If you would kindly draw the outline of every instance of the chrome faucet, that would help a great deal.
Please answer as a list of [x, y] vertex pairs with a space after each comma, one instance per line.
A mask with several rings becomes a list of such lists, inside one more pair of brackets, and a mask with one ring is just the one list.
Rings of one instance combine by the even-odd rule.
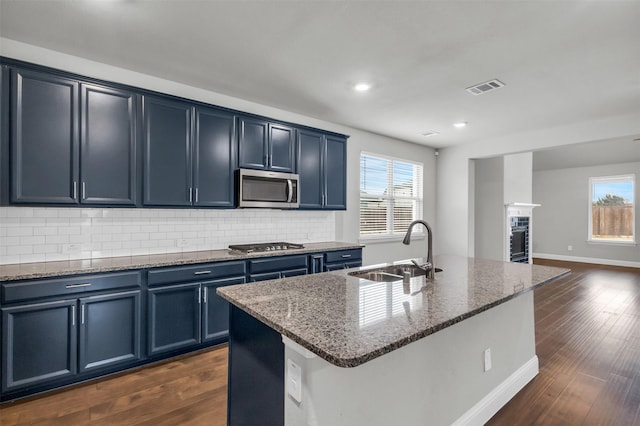
[[434, 280], [435, 276], [435, 268], [433, 263], [432, 242], [432, 230], [430, 226], [426, 221], [420, 220], [414, 220], [409, 226], [403, 240], [403, 244], [408, 245], [410, 244], [412, 228], [419, 223], [425, 226], [427, 230], [428, 245], [427, 252], [427, 265], [425, 266], [418, 265], [418, 263], [414, 260], [411, 261], [417, 266], [426, 271], [427, 275], [427, 279]]

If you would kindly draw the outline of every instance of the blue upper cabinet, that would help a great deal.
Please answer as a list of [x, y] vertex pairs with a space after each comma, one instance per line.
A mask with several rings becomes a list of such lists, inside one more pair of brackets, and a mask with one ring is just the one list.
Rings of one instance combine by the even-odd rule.
[[58, 204], [79, 204], [135, 205], [136, 200], [136, 94], [101, 86], [85, 84], [78, 81], [36, 71], [13, 69], [11, 73], [11, 132], [12, 174], [11, 203]]
[[317, 209], [340, 210], [346, 209], [346, 137], [327, 135], [317, 132], [306, 130], [298, 130], [298, 173], [300, 177], [300, 209]]
[[145, 97], [143, 110], [144, 122], [144, 204], [158, 206], [234, 207], [234, 178], [233, 173], [236, 167], [235, 114], [213, 108], [201, 107], [190, 103], [157, 97]]
[[294, 158], [295, 152], [295, 133], [294, 128], [262, 120], [245, 117], [241, 117], [239, 125], [239, 167], [246, 168], [269, 170], [283, 172], [293, 172], [295, 168]]
[[94, 85], [81, 84], [81, 162], [80, 197], [82, 203], [116, 205], [136, 205], [136, 157], [136, 127], [137, 95], [130, 92]]
[[335, 210], [346, 210], [346, 137], [326, 135], [325, 138], [325, 151], [324, 172], [325, 176], [324, 183], [325, 193], [324, 208]]
[[20, 203], [35, 203], [74, 204], [78, 203], [79, 159], [79, 85], [77, 81], [48, 74], [33, 71], [15, 69], [11, 70], [11, 164], [11, 202]]
[[235, 120], [234, 114], [210, 108], [196, 107], [195, 112], [195, 134], [193, 158], [194, 204], [198, 206], [219, 207], [233, 207], [235, 198], [234, 171], [237, 166], [237, 150]]
[[160, 206], [191, 206], [193, 198], [193, 192], [191, 162], [192, 106], [188, 103], [153, 97], [145, 96], [143, 103], [144, 129], [144, 204]]

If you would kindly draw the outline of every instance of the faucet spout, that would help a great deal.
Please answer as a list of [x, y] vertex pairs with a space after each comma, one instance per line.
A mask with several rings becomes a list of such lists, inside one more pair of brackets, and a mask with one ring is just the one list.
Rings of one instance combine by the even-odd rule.
[[422, 224], [426, 228], [427, 232], [427, 262], [430, 268], [427, 272], [427, 279], [432, 280], [435, 278], [435, 267], [433, 263], [432, 236], [432, 230], [430, 225], [426, 221], [422, 220], [414, 220], [409, 226], [403, 240], [403, 244], [409, 245], [411, 240], [411, 234], [413, 227], [417, 224]]

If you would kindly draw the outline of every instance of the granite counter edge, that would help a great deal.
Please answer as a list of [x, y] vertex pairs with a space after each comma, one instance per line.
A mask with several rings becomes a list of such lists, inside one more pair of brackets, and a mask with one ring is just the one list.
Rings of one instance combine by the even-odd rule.
[[356, 367], [444, 329], [463, 321], [533, 290], [570, 274], [571, 270], [559, 267], [565, 271], [558, 275], [541, 281], [527, 288], [465, 313], [411, 335], [401, 337], [396, 341], [362, 355], [350, 358], [344, 358], [326, 351], [320, 348], [257, 312], [249, 306], [229, 297], [222, 292], [218, 291], [218, 295], [279, 333], [287, 337], [326, 361], [338, 367], [347, 368]]

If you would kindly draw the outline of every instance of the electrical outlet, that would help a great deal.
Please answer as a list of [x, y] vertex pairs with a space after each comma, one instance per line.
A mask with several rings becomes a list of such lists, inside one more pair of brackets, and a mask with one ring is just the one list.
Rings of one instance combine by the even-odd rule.
[[484, 350], [484, 371], [487, 372], [492, 368], [491, 350], [492, 349], [488, 348]]
[[567, 249], [568, 251], [572, 251], [573, 250], [573, 246], [572, 245], [568, 245]]
[[287, 392], [295, 401], [300, 402], [302, 401], [302, 371], [301, 367], [290, 359], [287, 359]]

